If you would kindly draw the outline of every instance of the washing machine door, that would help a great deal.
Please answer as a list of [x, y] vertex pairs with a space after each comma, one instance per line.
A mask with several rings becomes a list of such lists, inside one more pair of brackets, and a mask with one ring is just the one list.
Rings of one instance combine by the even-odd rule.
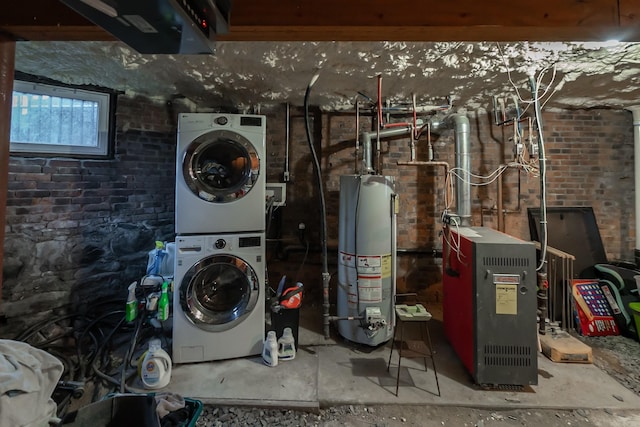
[[259, 283], [258, 278], [253, 268], [239, 257], [228, 255], [213, 255], [199, 261], [187, 271], [180, 285], [180, 302], [183, 312], [192, 323], [202, 329], [210, 331], [222, 331], [230, 329], [242, 321], [255, 307], [259, 297]]
[[182, 165], [183, 176], [187, 185], [194, 194], [206, 201], [214, 203], [227, 203], [240, 199], [249, 193], [258, 179], [260, 171], [260, 160], [257, 152], [253, 144], [243, 136], [235, 132], [227, 130], [215, 130], [200, 136], [190, 143], [185, 152]]

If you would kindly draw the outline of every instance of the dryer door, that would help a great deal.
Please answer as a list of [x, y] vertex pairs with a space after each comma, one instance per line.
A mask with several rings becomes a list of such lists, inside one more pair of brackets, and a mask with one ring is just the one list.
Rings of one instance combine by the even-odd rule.
[[203, 200], [214, 203], [227, 203], [241, 198], [250, 192], [258, 179], [260, 171], [260, 160], [254, 146], [243, 135], [227, 130], [216, 130], [202, 135], [189, 144], [183, 158], [182, 170], [185, 181], [192, 192]]
[[199, 328], [211, 331], [224, 331], [230, 329], [242, 321], [254, 308], [260, 296], [258, 278], [253, 268], [242, 259], [231, 255], [213, 255], [199, 261], [187, 271], [180, 285], [179, 293], [182, 310], [190, 321]]

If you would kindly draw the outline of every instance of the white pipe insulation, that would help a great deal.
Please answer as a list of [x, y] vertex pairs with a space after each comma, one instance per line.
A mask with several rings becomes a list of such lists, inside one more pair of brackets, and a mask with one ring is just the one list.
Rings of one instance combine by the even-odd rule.
[[635, 194], [635, 226], [636, 230], [635, 237], [635, 248], [634, 255], [636, 267], [638, 267], [640, 263], [640, 229], [639, 225], [640, 219], [640, 105], [627, 108], [628, 110], [632, 112], [634, 133], [634, 182], [635, 186], [634, 190]]

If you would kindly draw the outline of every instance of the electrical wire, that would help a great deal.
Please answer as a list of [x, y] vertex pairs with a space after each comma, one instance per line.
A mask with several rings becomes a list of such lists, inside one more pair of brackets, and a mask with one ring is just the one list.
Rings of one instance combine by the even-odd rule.
[[[525, 99], [520, 93], [518, 87], [513, 80], [511, 75], [511, 71], [506, 58], [499, 43], [496, 42], [497, 47], [507, 71], [508, 80], [514, 89], [519, 100], [527, 105], [527, 107], [534, 104], [535, 102], [540, 101], [544, 98], [549, 90], [552, 86], [556, 76], [556, 64], [554, 63], [543, 68], [540, 72], [537, 79], [537, 86], [538, 88], [542, 86], [542, 79], [549, 69], [553, 69], [553, 73], [550, 82], [546, 86], [545, 91], [540, 95], [536, 94], [532, 100]], [[552, 96], [555, 90], [549, 95]], [[527, 110], [525, 109], [522, 114]]]
[[[359, 182], [357, 192], [354, 213], [355, 220], [354, 229], [354, 255], [355, 259], [356, 281], [355, 285], [356, 297], [356, 305], [359, 317], [361, 315], [360, 298], [360, 293], [358, 265], [358, 226], [359, 210], [360, 206], [361, 186]], [[365, 328], [361, 319], [360, 323], [363, 328]], [[362, 180], [361, 175], [357, 179]]]
[[532, 91], [532, 96], [535, 101], [534, 106], [535, 115], [538, 132], [539, 158], [540, 178], [540, 201], [541, 205], [540, 212], [541, 216], [540, 220], [541, 234], [541, 247], [540, 262], [535, 271], [544, 271], [547, 251], [547, 222], [546, 213], [547, 209], [546, 190], [546, 158], [544, 142], [543, 126], [541, 114], [541, 106], [537, 95], [538, 87], [533, 77], [529, 77]]
[[138, 338], [145, 316], [146, 315], [140, 315], [137, 320], [133, 337], [131, 340], [131, 343], [124, 357], [122, 365], [122, 371], [120, 385], [120, 392], [124, 393], [126, 389], [126, 373], [129, 366], [134, 353]]

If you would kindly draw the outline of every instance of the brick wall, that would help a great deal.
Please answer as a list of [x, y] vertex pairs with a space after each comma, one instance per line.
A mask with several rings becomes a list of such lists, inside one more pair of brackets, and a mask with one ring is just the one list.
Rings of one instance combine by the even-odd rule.
[[[625, 111], [602, 110], [545, 112], [543, 125], [547, 152], [547, 202], [549, 207], [589, 206], [593, 207], [608, 259], [632, 259], [635, 233], [633, 203], [633, 135], [631, 114]], [[399, 290], [425, 291], [440, 281], [439, 260], [432, 257], [432, 251], [440, 249], [440, 216], [444, 206], [445, 181], [442, 168], [430, 166], [398, 166], [396, 162], [410, 159], [409, 138], [382, 140], [381, 151], [382, 174], [395, 176], [400, 200], [400, 212], [398, 216], [398, 247], [403, 251], [399, 258]], [[321, 162], [327, 202], [328, 232], [332, 286], [337, 282], [335, 263], [338, 231], [337, 217], [339, 209], [339, 175], [355, 173], [355, 115], [315, 112], [313, 128]], [[288, 187], [287, 206], [282, 213], [286, 244], [295, 249], [298, 244], [295, 235], [298, 223], [303, 222], [316, 245], [315, 266], [310, 276], [302, 277], [315, 289], [321, 285], [317, 242], [319, 237], [318, 201], [301, 111], [293, 109], [291, 118], [290, 157], [292, 180]], [[490, 113], [469, 114], [471, 129], [472, 173], [488, 175], [501, 165], [513, 160], [512, 126], [495, 126]], [[527, 208], [539, 209], [539, 177], [514, 169], [507, 169], [503, 175], [503, 203], [505, 232], [526, 240], [530, 239]], [[497, 181], [488, 185], [472, 187], [472, 225], [497, 228]], [[273, 112], [268, 118], [269, 180], [281, 180], [284, 161], [284, 108]], [[447, 162], [452, 168], [455, 163], [453, 130], [444, 130], [431, 136], [436, 160]], [[271, 282], [287, 271], [296, 271], [295, 262], [302, 262], [302, 255], [294, 250], [288, 259], [291, 265], [283, 267], [273, 261]], [[427, 160], [427, 144], [424, 136], [417, 144], [417, 160]], [[362, 117], [360, 131], [371, 131], [371, 118]]]
[[[47, 313], [73, 300], [108, 292], [123, 292], [127, 284], [143, 275], [147, 254], [156, 239], [173, 239], [176, 116], [180, 107], [155, 104], [145, 99], [122, 98], [118, 102], [115, 158], [111, 160], [71, 160], [59, 158], [11, 157], [5, 248], [3, 310], [12, 317], [22, 313]], [[548, 167], [548, 206], [593, 206], [608, 259], [632, 259], [635, 231], [633, 204], [633, 135], [631, 114], [625, 111], [593, 110], [568, 112], [544, 112]], [[442, 168], [398, 166], [398, 160], [410, 160], [409, 138], [382, 140], [380, 162], [383, 174], [396, 176], [400, 207], [398, 218], [399, 291], [420, 291], [439, 302], [440, 259], [433, 256], [433, 251], [440, 249], [440, 215], [444, 206], [445, 181]], [[289, 153], [290, 181], [287, 188], [287, 206], [275, 211], [267, 254], [270, 284], [274, 288], [282, 274], [305, 283], [307, 303], [321, 301], [320, 221], [317, 189], [301, 109], [292, 107]], [[329, 263], [333, 301], [335, 297], [340, 175], [355, 173], [355, 115], [346, 113], [324, 113], [312, 110], [312, 132], [322, 168], [328, 220]], [[471, 126], [472, 172], [486, 175], [512, 159], [512, 128], [495, 126], [489, 113], [469, 114]], [[506, 232], [528, 240], [527, 207], [539, 207], [539, 178], [510, 169], [503, 174], [503, 185]], [[267, 111], [267, 173], [269, 182], [282, 182], [285, 159], [285, 110], [283, 106]], [[472, 188], [472, 224], [497, 228], [497, 183]], [[431, 135], [436, 159], [454, 165], [454, 135], [450, 129]], [[305, 236], [311, 247], [306, 257], [306, 245], [298, 239], [298, 223], [306, 224]], [[426, 136], [417, 145], [417, 160], [427, 159]], [[362, 116], [359, 132], [372, 130], [371, 117]]]

